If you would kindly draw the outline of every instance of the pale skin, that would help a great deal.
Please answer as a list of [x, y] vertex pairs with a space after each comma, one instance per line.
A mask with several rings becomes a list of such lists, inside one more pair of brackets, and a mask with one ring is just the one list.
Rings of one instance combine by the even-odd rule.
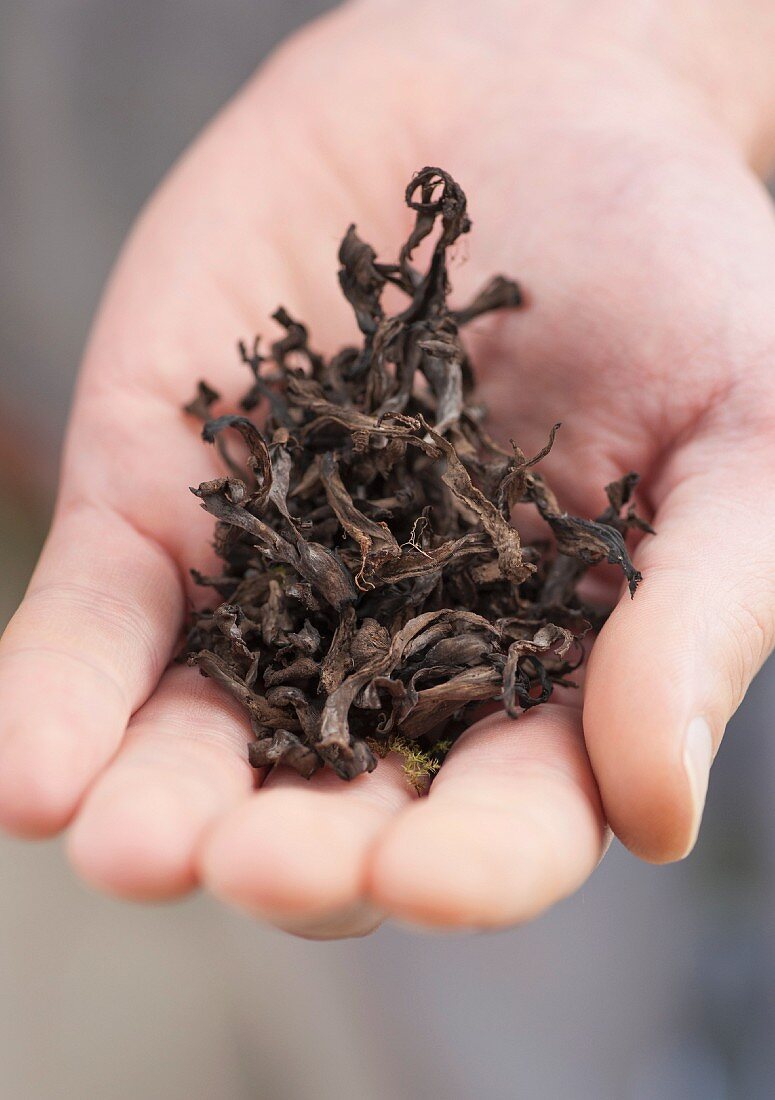
[[[775, 635], [775, 222], [772, 205], [756, 174], [771, 164], [771, 4], [405, 2], [348, 5], [292, 40], [212, 124], [153, 198], [125, 247], [93, 327], [73, 412], [55, 521], [26, 597], [0, 643], [0, 823], [15, 835], [49, 836], [69, 826], [69, 858], [89, 884], [129, 899], [171, 899], [197, 887], [290, 931], [319, 938], [364, 934], [388, 917], [436, 929], [501, 927], [529, 919], [579, 887], [599, 863], [611, 830], [640, 857], [657, 862], [682, 858], [696, 840], [711, 756]], [[277, 770], [258, 787], [246, 760], [245, 720], [207, 680], [171, 661], [193, 591], [186, 570], [206, 566], [211, 524], [185, 488], [217, 474], [214, 456], [179, 410], [201, 376], [235, 399], [247, 382], [232, 350], [236, 337], [275, 332], [267, 318], [279, 302], [309, 323], [316, 347], [332, 352], [354, 332], [335, 280], [336, 242], [351, 220], [383, 256], [393, 256], [410, 222], [400, 197], [411, 174], [426, 163], [448, 168], [468, 192], [475, 229], [451, 266], [456, 299], [463, 300], [494, 271], [519, 277], [530, 295], [527, 310], [478, 321], [468, 335], [497, 434], [537, 451], [555, 419], [565, 425], [544, 468], [565, 507], [586, 516], [602, 510], [602, 485], [632, 468], [643, 472], [643, 502], [660, 534], [639, 544], [635, 558], [646, 579], [633, 601], [623, 595], [593, 649], [584, 690], [512, 722], [496, 713], [464, 734], [425, 798], [416, 798], [392, 757], [350, 785], [322, 773], [309, 782]], [[705, 721], [711, 740], [685, 738]]]

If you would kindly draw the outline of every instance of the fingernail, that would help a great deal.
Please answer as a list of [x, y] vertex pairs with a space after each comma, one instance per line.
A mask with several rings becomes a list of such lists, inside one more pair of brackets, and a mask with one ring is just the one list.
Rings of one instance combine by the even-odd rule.
[[385, 913], [366, 902], [360, 901], [318, 918], [292, 916], [285, 918], [271, 918], [271, 923], [282, 931], [310, 940], [325, 940], [362, 937], [376, 930], [385, 918]]
[[690, 722], [686, 733], [683, 754], [683, 762], [689, 781], [693, 805], [693, 824], [691, 841], [687, 853], [694, 845], [699, 829], [706, 799], [710, 770], [713, 759], [713, 739], [710, 727], [706, 719], [702, 717], [697, 717]]

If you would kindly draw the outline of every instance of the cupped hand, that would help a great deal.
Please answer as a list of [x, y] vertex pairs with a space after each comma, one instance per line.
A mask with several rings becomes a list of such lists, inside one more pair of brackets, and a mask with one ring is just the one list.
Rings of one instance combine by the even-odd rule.
[[[200, 138], [141, 216], [110, 282], [89, 343], [66, 446], [61, 492], [52, 529], [24, 602], [3, 636], [0, 652], [0, 821], [11, 832], [42, 837], [72, 824], [68, 851], [86, 880], [120, 896], [165, 899], [203, 884], [218, 896], [303, 935], [332, 936], [368, 932], [386, 915], [432, 927], [495, 927], [526, 919], [576, 889], [597, 865], [610, 827], [636, 853], [656, 862], [682, 857], [695, 843], [711, 761], [729, 718], [773, 644], [775, 616], [775, 379], [775, 225], [768, 197], [745, 162], [752, 134], [715, 118], [712, 99], [664, 59], [594, 20], [580, 23], [570, 43], [560, 17], [513, 5], [435, 2], [349, 6], [303, 32], [282, 49]], [[416, 797], [392, 757], [350, 784], [320, 772], [309, 782], [277, 769], [257, 789], [246, 759], [247, 723], [210, 682], [171, 662], [191, 599], [188, 567], [207, 568], [211, 522], [186, 489], [220, 472], [181, 408], [201, 376], [235, 399], [247, 381], [232, 349], [237, 337], [272, 331], [268, 317], [279, 303], [309, 324], [315, 346], [330, 352], [354, 334], [335, 276], [337, 242], [351, 220], [383, 256], [393, 256], [410, 222], [400, 197], [411, 174], [425, 163], [446, 167], [467, 190], [474, 228], [451, 268], [456, 297], [463, 300], [495, 271], [518, 277], [528, 291], [528, 309], [479, 320], [467, 332], [495, 432], [535, 452], [556, 419], [565, 424], [544, 469], [565, 508], [579, 515], [599, 514], [604, 484], [635, 468], [659, 536], [639, 545], [635, 561], [646, 577], [633, 601], [625, 593], [593, 648], [583, 698], [548, 705], [513, 721], [493, 714], [460, 738], [425, 798]]]

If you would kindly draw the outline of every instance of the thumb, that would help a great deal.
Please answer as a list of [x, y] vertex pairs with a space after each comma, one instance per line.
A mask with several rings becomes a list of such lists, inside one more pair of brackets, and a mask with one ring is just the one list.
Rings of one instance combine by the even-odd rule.
[[771, 492], [775, 470], [775, 451], [771, 431], [754, 455], [749, 444], [743, 457], [739, 440], [697, 440], [679, 454], [665, 473], [662, 501], [655, 522], [657, 536], [642, 543], [637, 563], [645, 578], [633, 600], [623, 597], [592, 648], [583, 720], [587, 747], [610, 825], [621, 840], [639, 856], [657, 862], [681, 858], [693, 848], [702, 815], [711, 764], [727, 723], [775, 642], [775, 499]]

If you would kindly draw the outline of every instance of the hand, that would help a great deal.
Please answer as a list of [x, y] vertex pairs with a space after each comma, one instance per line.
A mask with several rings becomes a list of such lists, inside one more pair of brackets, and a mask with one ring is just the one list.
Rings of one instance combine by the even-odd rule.
[[[688, 74], [670, 62], [672, 44], [641, 46], [616, 19], [597, 19], [599, 5], [580, 5], [571, 44], [564, 40], [568, 5], [458, 4], [413, 1], [348, 7], [297, 35], [220, 116], [176, 169], [138, 222], [107, 290], [87, 351], [64, 458], [62, 489], [52, 529], [25, 601], [2, 638], [0, 666], [0, 820], [10, 832], [46, 836], [73, 822], [68, 851], [83, 878], [115, 894], [138, 898], [174, 897], [202, 882], [218, 896], [302, 934], [328, 936], [368, 932], [385, 914], [434, 927], [495, 927], [528, 918], [578, 887], [599, 861], [606, 841], [605, 820], [634, 852], [655, 861], [681, 858], [695, 841], [712, 755], [750, 680], [772, 647], [775, 621], [775, 378], [775, 225], [769, 200], [744, 160], [764, 153], [764, 132], [747, 100], [720, 96], [726, 84]], [[586, 516], [601, 511], [605, 483], [636, 468], [659, 534], [636, 551], [645, 580], [632, 602], [625, 594], [595, 645], [581, 700], [545, 705], [514, 723], [496, 714], [466, 732], [424, 799], [415, 798], [392, 759], [348, 786], [326, 773], [307, 782], [280, 769], [256, 792], [246, 758], [247, 724], [213, 684], [171, 662], [191, 594], [186, 570], [203, 565], [212, 525], [186, 489], [217, 474], [214, 457], [179, 409], [203, 376], [233, 400], [247, 381], [232, 349], [237, 337], [269, 330], [268, 316], [280, 302], [310, 325], [317, 348], [333, 351], [353, 329], [335, 280], [336, 243], [351, 219], [382, 255], [393, 255], [409, 223], [400, 195], [413, 172], [428, 162], [448, 168], [468, 192], [475, 229], [451, 275], [460, 301], [496, 271], [524, 280], [531, 307], [472, 325], [470, 345], [496, 431], [534, 452], [558, 418], [565, 424], [544, 470], [567, 509]]]

